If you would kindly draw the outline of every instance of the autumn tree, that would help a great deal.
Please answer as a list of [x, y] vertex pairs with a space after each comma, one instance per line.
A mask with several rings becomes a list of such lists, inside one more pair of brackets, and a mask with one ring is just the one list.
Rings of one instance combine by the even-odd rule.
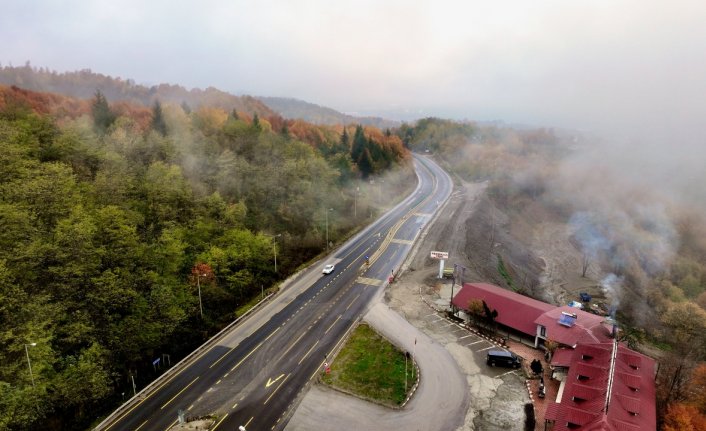
[[680, 403], [676, 403], [671, 405], [670, 405], [664, 418], [664, 422], [661, 429], [664, 431], [701, 431], [706, 430], [706, 416], [700, 413], [698, 409], [691, 405]]
[[657, 379], [657, 402], [658, 412], [665, 412], [667, 407], [672, 403], [685, 401], [688, 397], [689, 380], [698, 360], [704, 357], [706, 346], [706, 312], [694, 303], [684, 302], [671, 305], [661, 317], [662, 322], [667, 330], [672, 347], [671, 351], [665, 354], [662, 359]]

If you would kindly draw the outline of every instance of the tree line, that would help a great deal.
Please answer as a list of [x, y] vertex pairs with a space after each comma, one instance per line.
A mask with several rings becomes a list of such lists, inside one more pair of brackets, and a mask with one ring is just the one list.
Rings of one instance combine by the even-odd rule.
[[[409, 155], [397, 137], [364, 127], [332, 128], [217, 108], [155, 103], [148, 107], [111, 103], [98, 91], [90, 101], [80, 101], [0, 86], [0, 429], [83, 429], [131, 395], [133, 378], [138, 389], [164, 370], [152, 365], [154, 359], [174, 363], [238, 315], [236, 311], [325, 249], [325, 216], [329, 208], [329, 236], [334, 242], [368, 221], [366, 215], [352, 216], [354, 190], [385, 173], [396, 169], [402, 173], [384, 184], [393, 193], [402, 195], [413, 177]], [[352, 132], [363, 143], [365, 155], [353, 160], [353, 144], [343, 137]], [[371, 207], [385, 200], [371, 193], [367, 200]], [[273, 248], [277, 250], [277, 272], [273, 264]]]

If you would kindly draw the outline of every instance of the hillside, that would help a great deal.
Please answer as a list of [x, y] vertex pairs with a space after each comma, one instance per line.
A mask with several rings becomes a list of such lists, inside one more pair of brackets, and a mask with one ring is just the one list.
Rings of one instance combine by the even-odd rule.
[[315, 104], [292, 98], [272, 97], [256, 97], [279, 114], [288, 119], [299, 119], [316, 124], [325, 125], [348, 124], [359, 124], [371, 126], [383, 129], [397, 127], [401, 126], [399, 122], [378, 117], [360, 117], [344, 114], [333, 109]]
[[0, 66], [0, 84], [19, 87], [33, 91], [55, 93], [82, 99], [92, 98], [97, 90], [101, 91], [109, 101], [122, 101], [151, 107], [158, 100], [164, 103], [183, 104], [193, 110], [202, 106], [222, 109], [228, 111], [235, 110], [252, 115], [256, 113], [260, 116], [272, 116], [276, 113], [258, 100], [249, 96], [236, 96], [212, 87], [204, 89], [187, 89], [179, 85], [161, 84], [149, 87], [137, 84], [133, 80], [113, 77], [93, 72], [89, 69], [78, 71], [60, 73], [43, 68], [32, 67], [28, 64], [22, 67]]
[[[459, 264], [468, 268], [467, 274], [471, 280], [489, 281], [523, 294], [560, 305], [579, 300], [579, 292], [589, 292], [593, 298], [585, 308], [619, 324], [621, 341], [658, 359], [661, 365], [657, 376], [657, 403], [660, 420], [668, 415], [668, 408], [683, 409], [685, 405], [700, 405], [695, 417], [705, 412], [706, 338], [706, 222], [697, 202], [683, 203], [660, 192], [645, 175], [637, 183], [627, 174], [625, 163], [603, 157], [600, 164], [591, 159], [591, 151], [596, 142], [584, 137], [558, 134], [549, 129], [518, 130], [428, 118], [397, 130], [408, 147], [419, 150], [428, 148], [456, 175], [466, 192], [483, 189], [477, 212], [466, 211], [461, 205], [453, 218], [464, 227], [446, 226], [447, 236], [455, 239]], [[676, 187], [672, 196], [682, 192]]]
[[[21, 430], [86, 429], [97, 416], [113, 409], [130, 390], [133, 376], [139, 390], [165, 370], [151, 367], [155, 355], [167, 354], [173, 364], [247, 309], [251, 302], [325, 249], [325, 237], [336, 243], [361, 227], [415, 183], [409, 154], [398, 137], [373, 128], [336, 129], [272, 116], [267, 118], [206, 106], [186, 112], [180, 104], [162, 103], [149, 107], [123, 102], [109, 103], [100, 93], [87, 100], [0, 85], [0, 350], [0, 429]], [[31, 355], [33, 375], [27, 372], [27, 355]], [[277, 251], [277, 269], [273, 265], [273, 246]]]

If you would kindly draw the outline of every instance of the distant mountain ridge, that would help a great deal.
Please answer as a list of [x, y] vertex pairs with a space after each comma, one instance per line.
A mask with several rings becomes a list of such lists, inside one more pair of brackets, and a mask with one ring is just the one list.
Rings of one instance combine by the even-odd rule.
[[275, 116], [275, 112], [262, 102], [251, 96], [236, 96], [212, 87], [188, 90], [180, 85], [161, 84], [149, 87], [137, 84], [133, 80], [117, 78], [93, 72], [89, 68], [79, 71], [58, 73], [45, 68], [38, 68], [27, 65], [20, 67], [5, 66], [0, 68], [0, 84], [15, 86], [34, 91], [55, 93], [81, 99], [91, 99], [97, 90], [101, 91], [110, 102], [121, 101], [150, 106], [157, 100], [163, 103], [186, 104], [191, 108], [206, 106], [221, 108], [227, 111], [235, 110], [264, 117]]
[[274, 97], [257, 97], [257, 99], [265, 104], [285, 118], [290, 119], [300, 119], [312, 123], [320, 125], [353, 124], [359, 124], [373, 126], [382, 129], [399, 127], [401, 123], [393, 120], [390, 120], [379, 117], [358, 117], [342, 113], [333, 109], [308, 102], [292, 98]]

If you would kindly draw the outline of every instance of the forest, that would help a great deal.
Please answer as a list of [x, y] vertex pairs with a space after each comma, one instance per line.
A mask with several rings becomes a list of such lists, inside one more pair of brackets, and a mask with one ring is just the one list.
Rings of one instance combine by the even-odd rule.
[[[567, 238], [582, 254], [582, 260], [576, 264], [575, 272], [586, 277], [587, 268], [599, 275], [594, 284], [602, 285], [621, 329], [621, 339], [633, 348], [657, 359], [659, 367], [656, 377], [658, 421], [661, 429], [669, 431], [706, 429], [706, 220], [703, 216], [706, 203], [695, 199], [678, 199], [685, 191], [675, 187], [664, 191], [644, 173], [632, 178], [622, 159], [608, 160], [602, 147], [599, 161], [591, 156], [598, 144], [593, 137], [548, 129], [515, 129], [507, 127], [427, 118], [410, 125], [404, 125], [396, 132], [411, 150], [433, 152], [460, 181], [479, 182], [488, 181], [488, 195], [495, 205], [510, 215], [509, 230], [528, 229], [525, 219], [533, 219], [538, 212], [543, 218], [566, 224]], [[519, 290], [531, 296], [542, 296], [536, 289]]]
[[[164, 103], [152, 96], [147, 104], [110, 100], [100, 91], [92, 90], [92, 97], [82, 99], [0, 85], [0, 430], [83, 430], [133, 394], [133, 378], [137, 391], [255, 303], [266, 291], [326, 250], [325, 229], [333, 245], [346, 238], [409, 189], [415, 180], [410, 154], [396, 134], [362, 126], [330, 127], [285, 119], [261, 109], [239, 110], [240, 104], [190, 105], [188, 100]], [[153, 366], [154, 358], [161, 358], [160, 367]]]

